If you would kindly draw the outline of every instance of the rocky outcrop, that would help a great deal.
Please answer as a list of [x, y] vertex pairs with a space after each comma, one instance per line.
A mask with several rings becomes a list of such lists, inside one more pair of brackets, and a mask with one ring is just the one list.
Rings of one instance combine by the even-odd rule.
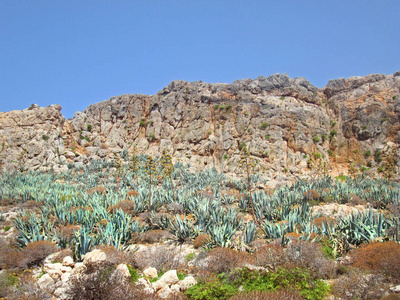
[[125, 156], [133, 152], [156, 155], [166, 149], [175, 159], [199, 168], [214, 166], [227, 173], [235, 173], [240, 159], [240, 150], [245, 146], [249, 149], [251, 156], [256, 162], [258, 172], [267, 178], [279, 181], [290, 180], [298, 176], [306, 176], [315, 170], [321, 171], [324, 165], [334, 171], [347, 171], [348, 163], [373, 170], [381, 167], [382, 159], [373, 159], [376, 152], [398, 158], [398, 145], [400, 141], [400, 71], [392, 75], [373, 75], [332, 80], [322, 89], [315, 87], [304, 78], [291, 79], [285, 74], [275, 74], [268, 77], [261, 76], [255, 79], [236, 80], [232, 84], [174, 81], [153, 96], [139, 95], [124, 95], [91, 105], [85, 111], [76, 113], [72, 120], [64, 121], [58, 105], [42, 108], [34, 106], [28, 109], [0, 114], [0, 137], [4, 143], [0, 155], [0, 162], [7, 168], [23, 166], [27, 168], [40, 169], [45, 168], [66, 169], [69, 163], [83, 164], [92, 159], [111, 158], [114, 151]]

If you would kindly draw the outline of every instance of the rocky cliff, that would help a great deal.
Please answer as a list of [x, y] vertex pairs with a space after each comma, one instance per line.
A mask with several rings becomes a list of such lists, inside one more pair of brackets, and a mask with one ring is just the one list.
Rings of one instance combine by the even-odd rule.
[[10, 169], [22, 167], [32, 169], [67, 169], [69, 163], [83, 164], [92, 159], [111, 158], [113, 152], [129, 154], [133, 152], [157, 155], [166, 149], [175, 159], [199, 168], [214, 166], [227, 173], [235, 173], [239, 163], [241, 148], [247, 147], [259, 173], [271, 180], [283, 181], [324, 171], [338, 173], [366, 171], [375, 172], [391, 168], [393, 173], [399, 173], [398, 166], [400, 135], [400, 71], [392, 75], [375, 74], [362, 77], [332, 80], [322, 89], [315, 87], [303, 78], [290, 79], [286, 74], [275, 74], [268, 77], [261, 76], [255, 79], [238, 80], [230, 84], [174, 81], [154, 95], [122, 95], [91, 105], [84, 112], [77, 112], [71, 120], [64, 120], [59, 104], [43, 108], [33, 105], [25, 110], [0, 113], [0, 162], [3, 168]]

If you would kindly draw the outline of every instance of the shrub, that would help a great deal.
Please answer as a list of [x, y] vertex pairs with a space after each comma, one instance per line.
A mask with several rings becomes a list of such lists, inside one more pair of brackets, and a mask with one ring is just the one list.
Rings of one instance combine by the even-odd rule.
[[19, 265], [24, 268], [35, 266], [42, 264], [44, 259], [50, 254], [57, 252], [58, 248], [55, 244], [49, 241], [36, 241], [28, 244], [22, 251], [22, 257]]
[[69, 299], [83, 300], [90, 299], [111, 299], [115, 300], [124, 299], [138, 299], [135, 295], [134, 288], [127, 279], [115, 272], [116, 266], [107, 261], [100, 262], [87, 264], [85, 272], [79, 276], [73, 276], [70, 280], [70, 287], [67, 291], [67, 295]]
[[130, 200], [124, 200], [119, 202], [114, 205], [112, 205], [106, 210], [109, 212], [114, 213], [118, 210], [121, 209], [124, 213], [129, 214], [135, 214], [135, 202]]
[[68, 256], [73, 257], [73, 251], [70, 249], [64, 249], [58, 252], [54, 256], [52, 260], [54, 262], [62, 262], [64, 258]]
[[133, 190], [129, 191], [128, 191], [126, 195], [127, 199], [128, 198], [132, 197], [135, 198], [139, 196], [139, 193], [137, 191]]
[[399, 281], [400, 279], [400, 244], [393, 241], [381, 243], [370, 243], [362, 246], [352, 252], [351, 256], [354, 260], [354, 266], [359, 268], [363, 270], [367, 270], [376, 273], [380, 273], [390, 277]]
[[286, 252], [286, 259], [287, 263], [283, 267], [290, 268], [292, 267], [306, 269], [316, 278], [331, 278], [335, 276], [336, 272], [336, 265], [334, 261], [327, 258], [321, 249], [321, 246], [315, 243], [308, 241], [304, 241], [300, 240], [298, 241], [294, 241], [288, 245]]
[[35, 278], [28, 272], [22, 273], [19, 277], [12, 275], [6, 273], [5, 271], [6, 278], [0, 278], [0, 297], [4, 297], [9, 300], [44, 300], [52, 298], [49, 292], [45, 289], [41, 289], [36, 282]]
[[256, 290], [267, 291], [271, 291], [283, 289], [293, 289], [298, 291], [300, 295], [307, 299], [323, 299], [326, 294], [329, 290], [329, 287], [326, 283], [319, 279], [315, 279], [307, 270], [299, 268], [289, 269], [279, 268], [274, 272], [261, 272], [254, 270], [250, 270], [246, 268], [240, 271], [240, 278], [232, 283], [234, 284], [243, 286], [244, 290], [249, 291]]
[[196, 284], [188, 289], [185, 293], [191, 299], [196, 299], [200, 300], [205, 299], [227, 299], [237, 293], [237, 288], [228, 284], [221, 282], [215, 277], [210, 280], [206, 281], [201, 281]]
[[343, 299], [380, 299], [385, 292], [384, 288], [385, 284], [382, 276], [370, 274], [366, 274], [355, 268], [350, 268], [345, 274], [341, 276], [336, 280], [332, 286], [332, 292], [334, 296]]
[[42, 135], [42, 139], [45, 141], [48, 141], [49, 140], [49, 136], [45, 135]]
[[269, 124], [268, 122], [263, 122], [261, 126], [261, 129], [265, 129], [268, 128]]
[[113, 246], [109, 245], [100, 245], [96, 247], [93, 249], [98, 249], [104, 252], [106, 255], [107, 262], [115, 265], [122, 264], [134, 264], [134, 260], [132, 256], [125, 252], [119, 251]]
[[141, 127], [145, 127], [146, 125], [146, 121], [145, 120], [141, 120], [139, 123], [140, 128]]
[[171, 249], [166, 246], [162, 245], [157, 247], [152, 247], [150, 251], [139, 252], [139, 253], [136, 252], [134, 257], [136, 266], [140, 269], [143, 270], [148, 267], [154, 267], [158, 270], [171, 270], [175, 269], [176, 270], [184, 267], [184, 263], [186, 263], [184, 256], [182, 259], [184, 261], [180, 261], [177, 255], [179, 253], [179, 249]]
[[264, 246], [257, 249], [256, 253], [254, 255], [255, 259], [255, 263], [257, 266], [261, 266], [269, 269], [274, 270], [285, 262], [285, 257], [284, 248], [279, 245], [274, 244], [271, 244]]
[[210, 236], [207, 234], [201, 234], [195, 238], [194, 241], [194, 248], [196, 249], [204, 247], [210, 240]]
[[147, 243], [151, 244], [164, 241], [173, 237], [172, 234], [165, 230], [157, 229], [155, 230], [151, 230], [146, 232], [143, 236], [141, 240], [142, 243]]
[[21, 253], [17, 251], [18, 250], [7, 245], [3, 245], [0, 249], [0, 269], [8, 269], [18, 267], [20, 261], [22, 257]]
[[251, 262], [252, 258], [249, 253], [245, 252], [239, 252], [235, 250], [228, 248], [223, 247], [219, 247], [212, 250], [208, 253], [209, 261], [208, 270], [209, 270], [218, 274], [223, 273], [227, 273], [235, 268], [242, 267], [247, 264]]
[[300, 300], [304, 298], [300, 296], [298, 292], [290, 290], [278, 290], [276, 291], [256, 291], [242, 292], [237, 294], [231, 298], [229, 299], [232, 300], [262, 300], [266, 299], [271, 300]]
[[93, 125], [89, 124], [87, 126], [87, 131], [91, 132], [90, 131], [92, 130], [92, 126]]
[[313, 136], [313, 141], [314, 143], [318, 143], [320, 140], [320, 138], [318, 136], [314, 135]]

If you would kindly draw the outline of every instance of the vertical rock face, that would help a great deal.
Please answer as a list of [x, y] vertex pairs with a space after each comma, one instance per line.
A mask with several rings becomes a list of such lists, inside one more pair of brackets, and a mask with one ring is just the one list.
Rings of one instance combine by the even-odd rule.
[[37, 169], [56, 165], [59, 158], [59, 153], [65, 152], [61, 134], [64, 123], [64, 118], [61, 113], [61, 105], [52, 105], [44, 108], [33, 105], [27, 109], [19, 111], [12, 111], [4, 113], [0, 113], [0, 160], [2, 167], [11, 170], [20, 167], [32, 169]]
[[19, 155], [24, 158], [20, 165], [30, 168], [45, 168], [50, 166], [63, 169], [69, 162], [84, 163], [90, 159], [109, 158], [113, 152], [133, 151], [155, 155], [167, 150], [175, 158], [199, 168], [214, 166], [225, 172], [235, 172], [240, 158], [240, 149], [246, 146], [257, 163], [258, 171], [268, 178], [280, 180], [291, 179], [295, 176], [306, 175], [322, 161], [335, 168], [350, 160], [373, 168], [377, 165], [371, 158], [376, 151], [396, 151], [400, 140], [399, 128], [400, 102], [400, 72], [392, 75], [373, 75], [332, 80], [322, 89], [316, 88], [303, 78], [290, 79], [287, 75], [274, 74], [268, 77], [261, 76], [255, 79], [238, 80], [230, 84], [213, 84], [198, 82], [174, 81], [155, 95], [124, 95], [91, 105], [85, 111], [76, 113], [72, 120], [64, 121], [59, 106], [54, 106], [16, 111], [0, 114], [0, 133], [5, 145], [0, 155], [3, 166], [11, 166]]

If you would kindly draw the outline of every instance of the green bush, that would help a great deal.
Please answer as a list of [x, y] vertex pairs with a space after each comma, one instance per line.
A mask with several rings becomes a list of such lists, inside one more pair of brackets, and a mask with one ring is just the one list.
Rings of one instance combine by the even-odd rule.
[[314, 143], [318, 143], [320, 140], [320, 138], [318, 136], [314, 135], [313, 136], [313, 141]]
[[91, 132], [90, 131], [92, 130], [92, 126], [93, 125], [89, 124], [87, 126], [87, 131]]
[[258, 271], [252, 271], [246, 268], [241, 270], [241, 276], [240, 281], [234, 282], [238, 285], [243, 285], [244, 290], [248, 291], [259, 290], [268, 290], [291, 289], [299, 290], [299, 293], [307, 299], [323, 299], [329, 290], [329, 286], [323, 281], [319, 279], [313, 279], [313, 276], [306, 270], [299, 268], [287, 269], [279, 268], [274, 272], [268, 272], [260, 274]]
[[223, 299], [227, 299], [237, 293], [237, 288], [233, 286], [223, 282], [215, 278], [210, 281], [204, 282], [201, 281], [195, 285], [189, 288], [185, 293], [190, 299], [202, 300]]
[[42, 135], [42, 139], [45, 141], [49, 140], [49, 136], [45, 135]]
[[265, 129], [268, 128], [269, 124], [268, 122], [263, 122], [261, 126], [261, 129]]

